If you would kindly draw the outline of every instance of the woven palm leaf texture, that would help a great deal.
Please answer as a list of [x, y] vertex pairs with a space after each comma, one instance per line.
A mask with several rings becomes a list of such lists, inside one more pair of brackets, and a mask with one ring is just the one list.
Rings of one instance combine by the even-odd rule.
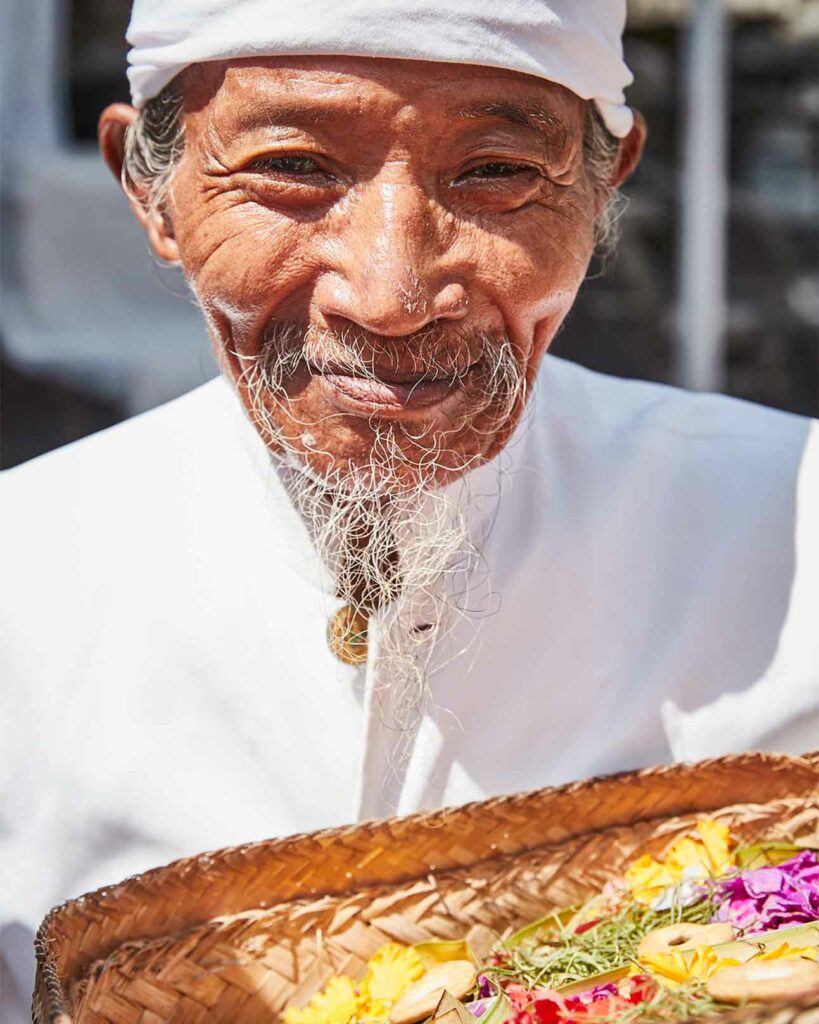
[[[796, 841], [819, 847], [819, 754], [798, 758], [756, 754], [639, 771], [402, 818], [390, 819], [244, 846], [181, 860], [64, 904], [48, 914], [38, 933], [34, 1020], [39, 1024], [222, 1024], [271, 1024], [289, 1004], [302, 1005], [334, 974], [362, 975], [368, 958], [386, 941], [412, 943], [433, 939], [467, 939], [480, 955], [500, 936], [546, 914], [588, 898], [644, 851], [657, 855], [705, 814], [725, 822], [739, 842]], [[748, 1007], [720, 1016], [720, 1021], [819, 1024], [819, 1009], [804, 1007]]]

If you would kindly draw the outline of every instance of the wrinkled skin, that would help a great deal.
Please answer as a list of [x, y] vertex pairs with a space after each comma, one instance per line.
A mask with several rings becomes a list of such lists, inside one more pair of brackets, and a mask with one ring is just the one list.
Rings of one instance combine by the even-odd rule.
[[[562, 87], [517, 72], [459, 65], [369, 58], [317, 57], [210, 62], [187, 70], [184, 81], [186, 144], [165, 217], [146, 212], [135, 196], [131, 201], [159, 258], [180, 262], [202, 303], [217, 356], [250, 407], [240, 376], [271, 324], [285, 322], [364, 335], [372, 368], [381, 385], [300, 367], [286, 383], [286, 401], [269, 403], [280, 431], [298, 451], [305, 430], [315, 450], [307, 458], [318, 473], [366, 459], [377, 424], [401, 423], [408, 435], [445, 431], [453, 468], [493, 457], [508, 439], [522, 412], [523, 401], [502, 425], [493, 423], [493, 410], [480, 405], [471, 382], [477, 332], [507, 336], [526, 384], [532, 384], [543, 356], [574, 301], [592, 254], [594, 221], [604, 201], [588, 180], [583, 158], [584, 101]], [[101, 146], [109, 166], [119, 176], [124, 129], [136, 112], [120, 103], [104, 111], [100, 127]], [[440, 377], [419, 384], [416, 338], [435, 327], [436, 362], [457, 369], [458, 379]], [[623, 142], [610, 186], [624, 181], [639, 159], [645, 129], [639, 116], [631, 135]]]

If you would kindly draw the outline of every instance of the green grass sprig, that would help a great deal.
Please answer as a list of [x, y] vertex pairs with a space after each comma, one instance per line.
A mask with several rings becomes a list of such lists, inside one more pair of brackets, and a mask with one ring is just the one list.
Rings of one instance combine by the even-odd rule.
[[525, 941], [511, 949], [500, 946], [496, 951], [503, 962], [498, 966], [483, 968], [486, 975], [518, 981], [528, 989], [544, 987], [557, 989], [636, 962], [637, 947], [644, 936], [654, 929], [681, 922], [703, 924], [711, 922], [714, 912], [713, 897], [709, 893], [700, 901], [690, 906], [674, 905], [668, 910], [658, 911], [637, 903], [632, 903], [578, 935], [570, 925], [556, 925], [545, 935]]

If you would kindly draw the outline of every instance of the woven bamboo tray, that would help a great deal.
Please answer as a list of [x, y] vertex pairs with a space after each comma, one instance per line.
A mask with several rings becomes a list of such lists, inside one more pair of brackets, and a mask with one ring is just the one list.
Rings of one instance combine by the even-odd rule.
[[[182, 860], [62, 905], [47, 916], [38, 933], [34, 1020], [39, 1024], [273, 1023], [291, 1002], [301, 1006], [334, 973], [363, 974], [366, 959], [383, 943], [467, 937], [480, 955], [501, 933], [589, 896], [643, 851], [657, 854], [705, 813], [725, 821], [740, 840], [803, 840], [819, 846], [819, 754], [798, 758], [769, 755], [749, 755], [636, 772], [419, 815], [259, 843]], [[819, 1024], [819, 1010], [793, 1006], [775, 1010], [750, 1007], [719, 1016], [721, 1021]]]

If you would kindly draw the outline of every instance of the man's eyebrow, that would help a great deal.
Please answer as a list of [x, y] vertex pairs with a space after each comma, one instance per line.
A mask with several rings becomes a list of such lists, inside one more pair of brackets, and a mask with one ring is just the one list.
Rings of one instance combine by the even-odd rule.
[[239, 109], [236, 120], [236, 126], [241, 132], [262, 128], [273, 128], [281, 126], [310, 126], [322, 124], [332, 119], [335, 113], [325, 107], [294, 104], [268, 104], [262, 102], [251, 104], [245, 104]]
[[569, 137], [569, 130], [563, 119], [547, 108], [531, 105], [523, 105], [507, 102], [497, 101], [459, 108], [456, 112], [457, 116], [466, 119], [491, 118], [500, 118], [547, 139], [554, 144], [564, 145]]

